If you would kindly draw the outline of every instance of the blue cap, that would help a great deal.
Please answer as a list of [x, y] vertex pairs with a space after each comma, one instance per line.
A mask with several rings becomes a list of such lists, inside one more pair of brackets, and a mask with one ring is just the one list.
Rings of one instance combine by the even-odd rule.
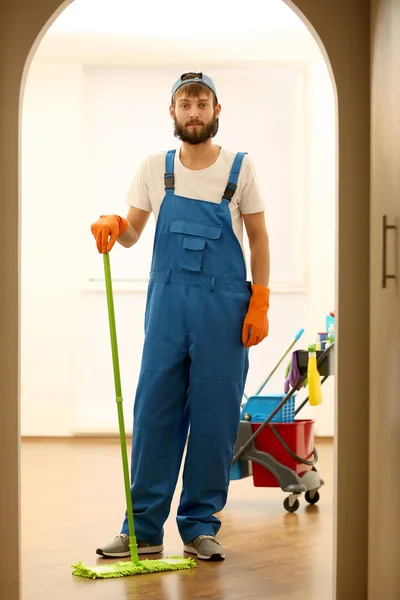
[[181, 75], [181, 76], [175, 83], [172, 88], [171, 96], [172, 94], [172, 98], [179, 88], [188, 83], [200, 83], [204, 85], [210, 89], [214, 94], [218, 103], [216, 89], [212, 79], [206, 75], [202, 73], [189, 72]]

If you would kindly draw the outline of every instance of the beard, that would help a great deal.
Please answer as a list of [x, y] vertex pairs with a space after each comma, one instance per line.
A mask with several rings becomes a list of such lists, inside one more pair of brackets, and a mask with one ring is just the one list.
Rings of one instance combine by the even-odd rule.
[[[194, 145], [203, 143], [215, 135], [217, 129], [218, 121], [214, 111], [214, 115], [208, 123], [204, 123], [203, 121], [188, 121], [184, 124], [179, 123], [175, 116], [174, 121], [174, 136], [184, 142]], [[192, 122], [199, 123], [201, 127], [193, 128], [187, 126]]]

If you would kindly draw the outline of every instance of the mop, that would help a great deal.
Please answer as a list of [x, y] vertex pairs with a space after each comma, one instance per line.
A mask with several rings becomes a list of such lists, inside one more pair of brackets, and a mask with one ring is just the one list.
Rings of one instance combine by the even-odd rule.
[[123, 404], [121, 385], [114, 308], [109, 253], [103, 254], [110, 333], [116, 398], [118, 413], [119, 433], [121, 448], [129, 532], [129, 544], [131, 557], [131, 561], [119, 561], [112, 564], [87, 567], [80, 562], [72, 565], [73, 575], [93, 579], [104, 579], [151, 573], [189, 569], [197, 567], [196, 561], [191, 558], [186, 559], [178, 556], [156, 560], [139, 560], [137, 549], [137, 542], [135, 534], [129, 474], [124, 420], [122, 402]]

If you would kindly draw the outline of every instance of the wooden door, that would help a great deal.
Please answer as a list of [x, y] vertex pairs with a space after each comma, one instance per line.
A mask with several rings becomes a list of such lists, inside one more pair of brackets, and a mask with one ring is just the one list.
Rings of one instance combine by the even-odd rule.
[[400, 0], [372, 0], [371, 26], [371, 225], [370, 386], [370, 459], [369, 538], [369, 600], [398, 600], [400, 596], [400, 311], [400, 273], [398, 268], [400, 249], [399, 237], [400, 217]]

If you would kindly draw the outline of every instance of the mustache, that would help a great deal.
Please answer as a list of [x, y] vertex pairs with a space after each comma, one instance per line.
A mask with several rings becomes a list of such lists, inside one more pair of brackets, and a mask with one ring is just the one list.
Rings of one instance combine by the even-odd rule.
[[193, 124], [204, 125], [204, 122], [200, 121], [196, 121], [192, 120], [187, 122], [186, 121], [185, 126]]

